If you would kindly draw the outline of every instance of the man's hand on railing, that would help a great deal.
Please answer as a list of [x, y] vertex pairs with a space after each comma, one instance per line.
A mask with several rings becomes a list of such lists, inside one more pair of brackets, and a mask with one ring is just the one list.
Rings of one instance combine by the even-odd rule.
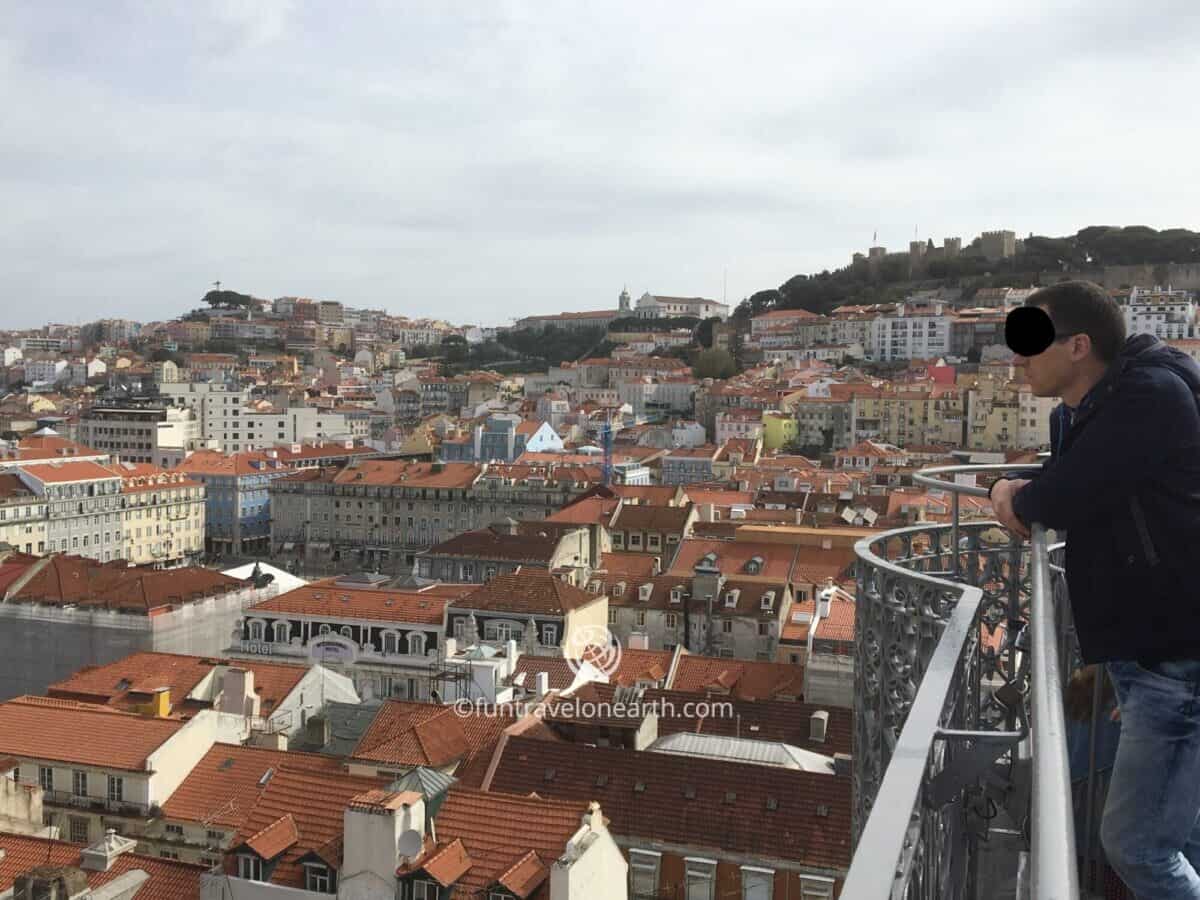
[[1016, 515], [1013, 509], [1012, 498], [1022, 487], [1029, 483], [1029, 479], [1002, 479], [995, 483], [990, 493], [991, 500], [996, 517], [1005, 527], [1024, 538], [1029, 538], [1030, 530]]

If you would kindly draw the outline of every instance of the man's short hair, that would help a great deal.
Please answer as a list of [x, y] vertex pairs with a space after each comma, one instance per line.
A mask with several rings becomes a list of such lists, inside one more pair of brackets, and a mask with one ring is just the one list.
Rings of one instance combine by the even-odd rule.
[[1126, 340], [1126, 328], [1124, 316], [1120, 306], [1101, 286], [1089, 281], [1075, 280], [1042, 287], [1027, 298], [1026, 305], [1044, 308], [1053, 323], [1057, 334], [1085, 333], [1089, 336], [1094, 353], [1104, 364], [1110, 364], [1117, 358]]

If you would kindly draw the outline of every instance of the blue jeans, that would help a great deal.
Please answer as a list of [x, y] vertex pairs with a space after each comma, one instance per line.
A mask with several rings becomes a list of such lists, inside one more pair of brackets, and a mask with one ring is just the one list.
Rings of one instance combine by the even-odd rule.
[[1108, 860], [1139, 900], [1200, 900], [1200, 665], [1200, 661], [1165, 661], [1148, 669], [1128, 660], [1106, 664], [1121, 710], [1121, 732], [1101, 828], [1101, 838]]

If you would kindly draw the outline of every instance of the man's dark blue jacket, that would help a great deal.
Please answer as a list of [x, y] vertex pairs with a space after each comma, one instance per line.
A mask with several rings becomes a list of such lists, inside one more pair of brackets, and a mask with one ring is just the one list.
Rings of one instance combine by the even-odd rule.
[[1066, 576], [1083, 661], [1131, 660], [1149, 664], [1166, 659], [1200, 658], [1200, 365], [1149, 334], [1129, 337], [1121, 354], [1073, 413], [1061, 404], [1051, 415], [1051, 456], [1033, 481], [1014, 495], [1013, 510], [1023, 522], [1066, 531]]

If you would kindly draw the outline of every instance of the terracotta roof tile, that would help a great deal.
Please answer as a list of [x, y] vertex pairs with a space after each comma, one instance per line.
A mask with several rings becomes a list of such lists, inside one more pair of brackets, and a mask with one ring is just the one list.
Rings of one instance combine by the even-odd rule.
[[[65, 700], [24, 696], [0, 703], [0, 755], [92, 765], [129, 771], [144, 771], [149, 756], [184, 726], [181, 721], [148, 718], [102, 706]], [[87, 740], [78, 739], [86, 734]]]
[[481, 466], [473, 463], [421, 463], [390, 459], [366, 459], [338, 470], [331, 476], [334, 482], [340, 484], [358, 484], [384, 486], [401, 485], [408, 487], [437, 488], [467, 488], [474, 484], [483, 470]]
[[535, 791], [541, 796], [599, 801], [614, 834], [631, 842], [655, 841], [722, 854], [768, 856], [839, 870], [847, 869], [850, 855], [851, 778], [770, 767], [756, 767], [750, 778], [745, 764], [662, 753], [591, 747], [583, 753], [577, 745], [514, 737], [507, 741], [490, 788], [513, 793]]
[[496, 879], [497, 883], [501, 885], [523, 900], [529, 897], [534, 890], [545, 881], [549, 874], [549, 870], [534, 850], [530, 851]]
[[438, 850], [421, 864], [421, 869], [440, 884], [443, 888], [449, 887], [459, 880], [473, 865], [461, 838], [455, 838], [452, 842]]
[[[797, 548], [791, 544], [744, 541], [725, 541], [706, 539], [685, 539], [680, 544], [668, 573], [678, 576], [691, 576], [696, 566], [707, 553], [716, 553], [716, 565], [727, 578], [735, 576], [743, 580], [765, 580], [773, 582], [789, 582], [793, 580], [793, 572], [799, 556]], [[755, 557], [761, 558], [762, 563], [757, 574], [746, 570]]]
[[597, 597], [546, 573], [535, 571], [519, 571], [499, 575], [467, 596], [451, 603], [452, 608], [462, 610], [481, 610], [501, 611], [523, 615], [561, 615], [596, 601]]
[[63, 554], [52, 554], [26, 584], [5, 602], [67, 603], [133, 612], [146, 612], [157, 607], [181, 604], [246, 588], [249, 583], [203, 567], [184, 567], [167, 570], [157, 570], [147, 567], [129, 567], [122, 559], [105, 564], [89, 558]]
[[[303, 872], [299, 860], [309, 853], [315, 853], [343, 836], [344, 810], [354, 797], [386, 783], [384, 779], [359, 777], [321, 772], [304, 772], [286, 768], [276, 772], [261, 792], [239, 830], [232, 849], [243, 845], [253, 836], [288, 814], [294, 819], [298, 838], [283, 854], [272, 873], [271, 883], [295, 887], [303, 887]], [[232, 866], [231, 856], [226, 856], [226, 866]]]
[[259, 831], [245, 840], [244, 844], [265, 860], [272, 860], [297, 842], [299, 838], [299, 834], [294, 817], [290, 813], [282, 816], [274, 822]]
[[426, 766], [440, 768], [456, 763], [467, 765], [478, 753], [490, 753], [502, 731], [516, 720], [512, 714], [479, 712], [466, 716], [457, 715], [449, 706], [409, 701], [389, 700], [384, 703], [352, 753], [352, 758], [395, 767]]
[[[131, 853], [124, 853], [117, 857], [107, 872], [83, 870], [89, 887], [96, 889], [131, 871], [141, 870], [150, 877], [137, 892], [137, 900], [177, 900], [200, 897], [200, 877], [207, 871], [207, 867]], [[0, 833], [0, 893], [11, 891], [17, 877], [41, 866], [62, 866], [81, 867], [83, 846], [54, 840]]]
[[453, 596], [462, 596], [473, 590], [474, 586], [455, 586], [446, 590], [370, 589], [341, 584], [333, 578], [310, 583], [253, 605], [250, 609], [259, 612], [272, 612], [319, 617], [335, 616], [348, 618], [430, 625], [441, 625], [444, 619], [444, 609]]
[[757, 700], [803, 696], [804, 670], [802, 666], [785, 663], [739, 660], [685, 654], [680, 658], [670, 689], [684, 692], [729, 694], [740, 699]]
[[344, 770], [341, 760], [323, 755], [217, 743], [196, 765], [163, 805], [164, 819], [179, 821], [204, 822], [218, 827], [239, 828], [251, 810], [269, 772], [285, 769], [314, 773], [339, 774]]
[[[438, 841], [450, 843], [460, 839], [473, 865], [457, 882], [454, 897], [484, 896], [486, 889], [496, 885], [506, 874], [517, 888], [536, 889], [536, 875], [526, 858], [532, 851], [540, 859], [555, 860], [564, 853], [566, 843], [580, 826], [586, 802], [555, 800], [490, 791], [485, 792], [456, 785], [448, 793], [437, 818]], [[541, 744], [545, 742], [523, 738], [529, 744]], [[527, 794], [528, 788], [518, 793]]]
[[254, 660], [235, 660], [164, 653], [143, 652], [131, 654], [110, 664], [86, 667], [68, 678], [48, 686], [47, 695], [109, 705], [126, 710], [146, 703], [146, 694], [160, 687], [168, 687], [173, 711], [180, 711], [187, 697], [201, 681], [219, 667], [240, 668], [254, 673], [255, 692], [261, 699], [261, 711], [268, 714], [292, 692], [307, 672], [307, 667]]
[[612, 526], [612, 530], [625, 531], [655, 531], [669, 533], [682, 534], [689, 518], [694, 510], [690, 503], [683, 506], [674, 507], [641, 505], [628, 505], [622, 506]]

